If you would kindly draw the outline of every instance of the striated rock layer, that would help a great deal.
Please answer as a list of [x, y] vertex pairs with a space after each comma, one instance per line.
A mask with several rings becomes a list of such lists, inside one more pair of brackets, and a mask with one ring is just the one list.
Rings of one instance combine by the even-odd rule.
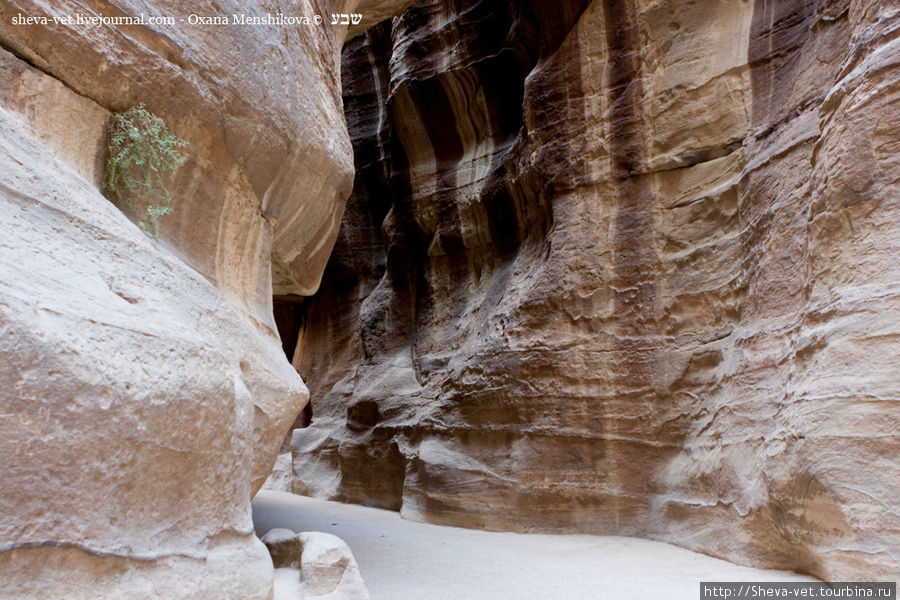
[[658, 538], [742, 563], [799, 570], [830, 579], [890, 577], [900, 571], [900, 438], [900, 386], [896, 366], [900, 350], [900, 238], [896, 226], [900, 213], [900, 12], [893, 2], [874, 0], [719, 1], [653, 0], [548, 2], [472, 0], [454, 4], [428, 0], [346, 44], [343, 55], [345, 108], [359, 170], [321, 291], [293, 313], [302, 324], [293, 360], [312, 391], [312, 425], [293, 432], [295, 492], [396, 509], [412, 519], [495, 529], [589, 532]]
[[[338, 58], [345, 30], [330, 27], [192, 26], [186, 20], [189, 8], [182, 2], [10, 0], [0, 5], [0, 406], [0, 594], [5, 598], [271, 598], [273, 564], [252, 531], [249, 502], [271, 470], [278, 447], [309, 394], [285, 357], [272, 313], [272, 295], [315, 292], [335, 237], [352, 178], [352, 155], [342, 111]], [[166, 121], [175, 134], [188, 141], [187, 160], [170, 186], [174, 213], [161, 221], [161, 244], [151, 241], [100, 193], [108, 115], [141, 102]], [[345, 10], [342, 2], [221, 1], [202, 2], [189, 9], [208, 15], [314, 14]], [[53, 16], [182, 17], [170, 24], [90, 26], [52, 22]], [[12, 20], [19, 15], [49, 18], [50, 24], [19, 25]], [[378, 0], [378, 11], [402, 4]], [[353, 2], [353, 9], [366, 12], [369, 2]]]

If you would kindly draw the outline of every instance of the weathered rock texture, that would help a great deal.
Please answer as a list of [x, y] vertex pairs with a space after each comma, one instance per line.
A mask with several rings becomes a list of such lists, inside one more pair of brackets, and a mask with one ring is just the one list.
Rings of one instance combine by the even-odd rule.
[[303, 384], [283, 358], [273, 331], [254, 324], [224, 299], [220, 290], [146, 237], [86, 180], [50, 153], [6, 109], [0, 109], [0, 212], [4, 226], [0, 298], [0, 378], [3, 391], [0, 449], [4, 457], [0, 487], [0, 574], [4, 598], [268, 598], [272, 568], [262, 545], [254, 539], [248, 506], [255, 482], [272, 465], [265, 456], [277, 449], [278, 438], [308, 395]]
[[[19, 13], [30, 16], [75, 14], [187, 16], [183, 3], [168, 0], [148, 4], [129, 0], [95, 3], [74, 1], [58, 6], [27, 0], [15, 0], [4, 5], [0, 21], [0, 38], [9, 50], [108, 110], [121, 111], [141, 102], [167, 122], [172, 130], [189, 142], [192, 154], [172, 186], [182, 192], [174, 200], [174, 215], [162, 221], [164, 238], [190, 259], [191, 264], [224, 291], [231, 300], [242, 303], [262, 321], [268, 321], [272, 290], [268, 257], [274, 256], [276, 291], [302, 294], [314, 291], [331, 248], [342, 209], [352, 181], [352, 157], [341, 114], [340, 84], [334, 55], [341, 48], [328, 27], [215, 27], [182, 23], [159, 27], [117, 26], [12, 25], [11, 17]], [[253, 15], [313, 13], [311, 3], [267, 2], [236, 3], [211, 1], [200, 14], [227, 15], [237, 12]]]
[[430, 0], [348, 43], [343, 54], [345, 106], [358, 168], [354, 190], [320, 293], [297, 309], [304, 322], [293, 360], [312, 391], [312, 425], [293, 432], [295, 491], [397, 509], [410, 518], [496, 529], [580, 531], [659, 538], [742, 563], [796, 569], [831, 579], [888, 577], [900, 572], [900, 438], [900, 379], [900, 265], [900, 205], [900, 13], [894, 2], [871, 0], [722, 1], [654, 0], [544, 2], [471, 0], [453, 4]]
[[[15, 0], [0, 5], [0, 427], [0, 594], [5, 598], [271, 598], [272, 563], [251, 529], [249, 501], [271, 470], [280, 442], [308, 398], [306, 387], [285, 359], [272, 315], [273, 273], [275, 293], [298, 294], [314, 292], [331, 249], [352, 179], [352, 153], [342, 112], [338, 59], [344, 31], [323, 27], [214, 27], [177, 24], [152, 26], [13, 25], [14, 16], [188, 16], [184, 2], [119, 0], [50, 2]], [[170, 186], [175, 213], [162, 221], [162, 245], [152, 242], [100, 193], [105, 125], [110, 113], [141, 102], [164, 118], [174, 132], [189, 142], [188, 159]], [[199, 14], [327, 13], [344, 5], [327, 2], [223, 2], [193, 4]]]

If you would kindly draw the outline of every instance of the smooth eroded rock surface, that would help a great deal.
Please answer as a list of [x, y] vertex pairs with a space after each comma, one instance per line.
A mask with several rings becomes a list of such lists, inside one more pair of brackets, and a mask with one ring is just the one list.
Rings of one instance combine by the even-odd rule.
[[[0, 425], [0, 577], [3, 598], [110, 598], [270, 599], [273, 575], [270, 558], [251, 530], [249, 501], [270, 473], [280, 443], [309, 396], [304, 384], [285, 358], [273, 317], [272, 296], [314, 292], [332, 247], [352, 180], [352, 155], [341, 104], [338, 55], [345, 31], [330, 27], [230, 26], [191, 25], [186, 15], [327, 14], [341, 7], [328, 1], [183, 2], [14, 0], [0, 4]], [[140, 103], [164, 119], [173, 133], [187, 141], [186, 161], [169, 185], [174, 212], [161, 220], [161, 242], [151, 241], [102, 194], [108, 116]], [[79, 25], [54, 22], [53, 16], [173, 17], [168, 24]], [[49, 24], [14, 24], [17, 15], [49, 18]]]
[[0, 211], [4, 228], [0, 256], [0, 381], [3, 391], [0, 451], [5, 458], [0, 471], [0, 577], [5, 598], [115, 598], [128, 597], [207, 598], [268, 598], [272, 566], [251, 528], [249, 504], [267, 442], [284, 430], [308, 397], [304, 384], [283, 358], [280, 342], [271, 330], [249, 320], [203, 277], [144, 235], [86, 180], [43, 147], [6, 109], [0, 109]]
[[[272, 277], [277, 293], [308, 294], [315, 290], [334, 241], [353, 172], [352, 152], [342, 117], [338, 58], [341, 40], [330, 26], [214, 26], [190, 23], [187, 15], [263, 17], [269, 15], [309, 16], [331, 13], [332, 2], [257, 0], [250, 2], [214, 1], [191, 7], [177, 1], [162, 0], [149, 3], [131, 0], [73, 1], [61, 5], [31, 0], [13, 0], [0, 7], [0, 38], [7, 49], [108, 111], [122, 111], [141, 102], [166, 121], [172, 131], [189, 142], [188, 158], [172, 185], [174, 214], [162, 220], [162, 235], [187, 261], [257, 319], [271, 325]], [[175, 24], [102, 26], [74, 25], [12, 25], [11, 18], [20, 13], [27, 16], [82, 15], [173, 17]], [[93, 156], [94, 143], [87, 150]]]
[[900, 118], [900, 17], [896, 3], [875, 0], [711, 1], [654, 0], [541, 2], [472, 0], [455, 6], [431, 0], [347, 43], [343, 54], [345, 107], [358, 165], [355, 185], [320, 293], [302, 306], [304, 320], [293, 361], [312, 389], [312, 425], [293, 431], [295, 492], [400, 510], [407, 517], [447, 524], [524, 531], [572, 531], [656, 538], [745, 564], [794, 569], [833, 580], [890, 578], [900, 570], [900, 498], [899, 264], [900, 170], [896, 124]]

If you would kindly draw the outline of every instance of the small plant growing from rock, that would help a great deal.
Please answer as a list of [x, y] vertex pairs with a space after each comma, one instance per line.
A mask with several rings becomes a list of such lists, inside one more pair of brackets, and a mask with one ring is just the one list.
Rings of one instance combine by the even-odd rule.
[[154, 239], [158, 239], [159, 231], [158, 224], [161, 217], [172, 212], [171, 199], [166, 184], [185, 160], [182, 150], [187, 144], [171, 133], [162, 119], [148, 111], [142, 103], [124, 112], [112, 115], [108, 129], [108, 156], [104, 186], [114, 197], [117, 203], [135, 211], [136, 204], [145, 207], [145, 219], [139, 224], [145, 233]]

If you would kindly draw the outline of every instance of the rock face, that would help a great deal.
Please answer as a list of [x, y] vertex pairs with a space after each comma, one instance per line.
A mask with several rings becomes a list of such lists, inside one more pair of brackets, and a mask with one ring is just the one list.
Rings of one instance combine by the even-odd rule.
[[[151, 3], [123, 0], [97, 3], [73, 1], [57, 12], [40, 1], [16, 0], [4, 4], [0, 29], [5, 48], [107, 110], [122, 111], [140, 102], [164, 119], [175, 133], [188, 141], [193, 151], [172, 187], [182, 191], [174, 200], [174, 215], [162, 221], [162, 236], [229, 297], [264, 323], [271, 323], [272, 271], [278, 293], [308, 294], [315, 290], [329, 254], [352, 179], [352, 154], [342, 117], [338, 69], [334, 62], [341, 45], [329, 27], [213, 27], [182, 22], [154, 27], [114, 26], [13, 25], [13, 15], [100, 14], [111, 16], [188, 17], [183, 3], [165, 0]], [[248, 3], [210, 2], [202, 13], [212, 15], [284, 13], [313, 14], [311, 3], [261, 1]]]
[[295, 492], [402, 510], [404, 516], [441, 523], [500, 529], [589, 532], [658, 538], [741, 563], [798, 570], [833, 580], [888, 577], [899, 572], [900, 386], [895, 369], [899, 352], [900, 149], [895, 124], [900, 118], [900, 12], [893, 2], [873, 0], [717, 1], [653, 0], [544, 2], [471, 0], [454, 5], [430, 0], [348, 42], [343, 53], [345, 108], [358, 166], [354, 190], [319, 294], [295, 308], [302, 325], [293, 361], [312, 391], [312, 425], [293, 431]]
[[0, 212], [4, 226], [0, 304], [0, 380], [4, 389], [0, 449], [4, 456], [0, 494], [0, 566], [4, 598], [108, 598], [137, 597], [198, 598], [268, 598], [272, 567], [261, 544], [254, 537], [248, 508], [254, 482], [270, 466], [265, 457], [308, 396], [301, 380], [285, 361], [273, 331], [253, 324], [205, 279], [145, 236], [88, 182], [47, 150], [6, 109], [0, 109]]
[[[3, 598], [271, 598], [272, 562], [252, 530], [249, 501], [270, 472], [280, 443], [309, 396], [304, 384], [285, 359], [272, 314], [272, 294], [301, 294], [315, 291], [333, 242], [352, 179], [352, 154], [342, 112], [338, 55], [344, 32], [330, 27], [208, 27], [177, 20], [157, 25], [89, 26], [53, 23], [53, 16], [187, 17], [184, 3], [123, 0], [55, 3], [15, 0], [0, 5], [0, 455], [0, 578]], [[174, 214], [161, 221], [161, 244], [151, 241], [101, 194], [105, 126], [110, 113], [143, 102], [189, 144], [187, 161], [171, 184]], [[344, 4], [264, 1], [203, 3], [207, 14], [328, 13]], [[19, 15], [50, 18], [50, 24], [14, 24]]]
[[271, 473], [264, 483], [261, 489], [286, 492], [290, 492], [292, 488], [292, 458], [291, 454], [288, 450], [287, 452], [279, 452], [275, 462]]

